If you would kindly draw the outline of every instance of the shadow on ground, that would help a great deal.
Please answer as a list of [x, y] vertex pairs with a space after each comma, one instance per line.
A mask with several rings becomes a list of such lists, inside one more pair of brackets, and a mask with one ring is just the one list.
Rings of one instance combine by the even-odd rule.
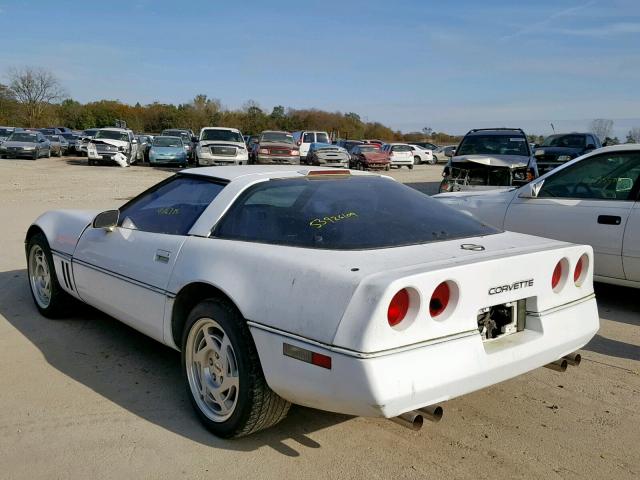
[[404, 184], [415, 189], [427, 195], [433, 195], [437, 194], [440, 183], [439, 181], [434, 182], [408, 182]]
[[306, 434], [347, 421], [352, 417], [294, 406], [285, 420], [275, 427], [246, 438], [231, 440], [218, 439], [202, 427], [192, 410], [181, 376], [179, 353], [154, 341], [112, 318], [88, 306], [78, 305], [73, 317], [63, 320], [50, 320], [43, 317], [36, 310], [28, 288], [26, 270], [0, 272], [0, 314], [37, 348], [51, 366], [137, 416], [187, 438], [212, 447], [242, 451], [251, 451], [266, 445], [287, 456], [299, 456], [299, 450], [284, 443], [290, 439], [304, 448], [321, 448], [320, 444], [309, 438]]

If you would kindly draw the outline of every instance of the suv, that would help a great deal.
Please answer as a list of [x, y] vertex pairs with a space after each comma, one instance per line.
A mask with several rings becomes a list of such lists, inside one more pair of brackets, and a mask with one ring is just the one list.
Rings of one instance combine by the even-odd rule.
[[300, 165], [300, 152], [291, 134], [283, 131], [263, 131], [260, 136], [257, 142], [253, 143], [251, 153], [251, 157], [254, 163], [259, 164], [289, 164]]
[[305, 162], [311, 143], [322, 143], [327, 144], [331, 143], [327, 132], [319, 131], [296, 131], [292, 134], [296, 144], [299, 147], [301, 160]]
[[589, 133], [571, 133], [567, 134], [555, 134], [546, 138], [542, 144], [536, 147], [534, 151], [540, 175], [541, 175], [572, 159], [598, 148], [602, 147], [599, 139], [596, 135]]
[[237, 129], [233, 128], [211, 127], [206, 127], [201, 129], [195, 153], [197, 166], [214, 165], [243, 165], [248, 163], [248, 151], [241, 132]]
[[487, 190], [502, 187], [520, 186], [532, 180], [538, 176], [536, 160], [531, 151], [526, 135], [522, 129], [508, 128], [492, 128], [490, 129], [475, 129], [468, 132], [462, 140], [457, 148], [450, 153], [451, 157], [444, 169], [439, 191], [444, 192], [468, 190]]
[[[139, 145], [132, 130], [120, 128], [111, 127], [98, 129], [94, 137], [89, 142], [87, 146], [88, 160], [89, 165], [97, 164], [106, 161], [120, 163], [120, 160], [127, 165], [134, 163], [137, 159]], [[117, 157], [118, 154], [122, 155], [126, 158]]]
[[176, 136], [181, 137], [185, 146], [189, 160], [192, 161], [195, 159], [195, 137], [193, 131], [190, 129], [166, 129], [161, 132], [161, 136]]

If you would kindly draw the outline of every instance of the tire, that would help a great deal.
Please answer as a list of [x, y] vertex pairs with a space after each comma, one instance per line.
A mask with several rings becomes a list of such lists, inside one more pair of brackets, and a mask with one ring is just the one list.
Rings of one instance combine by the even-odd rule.
[[407, 165], [408, 169], [412, 170], [414, 167], [414, 165], [408, 165], [408, 167]]
[[196, 155], [195, 161], [195, 165], [196, 167], [200, 167], [200, 162], [198, 157]]
[[51, 149], [49, 148], [47, 152], [47, 158], [51, 158]]
[[[275, 425], [285, 417], [291, 404], [280, 397], [269, 388], [264, 377], [255, 346], [245, 320], [229, 302], [218, 298], [209, 298], [195, 306], [188, 317], [182, 337], [182, 371], [187, 391], [193, 407], [203, 425], [215, 435], [224, 438], [241, 437]], [[209, 388], [200, 381], [205, 377], [209, 384]], [[221, 390], [225, 382], [229, 382], [227, 390]]]
[[390, 165], [386, 165], [385, 167], [385, 171], [390, 171]]
[[32, 160], [37, 160], [39, 158], [38, 151], [37, 149], [36, 151], [34, 151], [32, 158]]
[[414, 156], [414, 163], [415, 165], [419, 165], [423, 163], [420, 157], [418, 156]]
[[66, 315], [73, 301], [72, 297], [63, 290], [58, 282], [48, 241], [42, 232], [32, 235], [27, 244], [27, 270], [29, 285], [32, 297], [39, 312], [44, 316], [50, 318], [59, 318]]

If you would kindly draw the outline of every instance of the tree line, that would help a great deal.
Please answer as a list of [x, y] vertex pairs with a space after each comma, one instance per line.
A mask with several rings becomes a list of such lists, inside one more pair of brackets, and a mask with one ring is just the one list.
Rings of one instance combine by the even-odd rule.
[[379, 122], [364, 121], [356, 112], [330, 112], [317, 109], [295, 109], [277, 105], [269, 112], [251, 99], [239, 109], [224, 108], [221, 101], [203, 94], [196, 95], [189, 103], [177, 104], [155, 102], [144, 106], [139, 103], [132, 105], [116, 100], [102, 100], [84, 103], [70, 99], [53, 73], [37, 68], [27, 67], [9, 71], [7, 85], [0, 84], [0, 124], [34, 128], [52, 126], [63, 126], [78, 130], [114, 126], [117, 121], [124, 120], [134, 132], [158, 133], [167, 128], [189, 128], [196, 132], [207, 126], [217, 126], [239, 128], [244, 134], [256, 134], [268, 129], [292, 131], [299, 130], [320, 130], [329, 132], [337, 138], [351, 139], [356, 138], [379, 139], [389, 141], [412, 141], [429, 140], [439, 144], [456, 143], [460, 137], [431, 131], [404, 133], [390, 128]]

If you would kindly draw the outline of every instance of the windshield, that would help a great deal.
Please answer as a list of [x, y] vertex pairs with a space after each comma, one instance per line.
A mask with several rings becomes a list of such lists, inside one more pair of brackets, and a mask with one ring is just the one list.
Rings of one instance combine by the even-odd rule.
[[153, 142], [153, 146], [158, 147], [183, 147], [183, 142], [179, 137], [167, 136], [160, 136], [155, 138]]
[[7, 141], [24, 142], [36, 143], [37, 141], [37, 134], [33, 133], [31, 133], [18, 132], [10, 135]]
[[71, 140], [75, 140], [77, 138], [74, 134], [68, 133], [64, 133], [60, 135], [62, 136], [66, 139]]
[[374, 152], [379, 151], [379, 148], [376, 146], [372, 145], [368, 145], [366, 146], [360, 146], [359, 149], [360, 152]]
[[290, 134], [282, 132], [264, 132], [261, 137], [261, 142], [269, 142], [288, 143], [293, 144], [294, 142], [293, 136]]
[[392, 180], [374, 176], [350, 176], [340, 179], [301, 178], [263, 182], [250, 188], [235, 202], [213, 232], [216, 237], [311, 248], [344, 250], [394, 247], [493, 234], [499, 231], [449, 207], [411, 188]]
[[95, 135], [94, 139], [107, 139], [125, 141], [129, 141], [129, 137], [127, 133], [118, 131], [110, 130], [99, 130]]
[[162, 132], [162, 136], [177, 136], [182, 138], [186, 143], [190, 142], [191, 138], [190, 134], [188, 132], [179, 130], [165, 130]]
[[51, 135], [56, 133], [55, 129], [39, 129], [39, 131], [45, 135]]
[[214, 141], [235, 142], [240, 143], [244, 142], [244, 140], [240, 133], [233, 131], [229, 130], [217, 129], [207, 129], [202, 132], [201, 137], [201, 141]]
[[59, 142], [60, 140], [58, 135], [46, 135], [46, 138], [50, 140], [50, 141]]
[[392, 147], [392, 151], [395, 152], [411, 152], [412, 150], [412, 148], [408, 145], [395, 145]]
[[559, 147], [576, 148], [584, 148], [586, 144], [584, 135], [553, 135], [546, 138], [541, 146]]
[[328, 136], [326, 133], [322, 132], [317, 132], [316, 135], [316, 142], [319, 143], [330, 143], [329, 140]]
[[13, 130], [8, 129], [4, 129], [0, 128], [0, 136], [5, 137], [9, 136], [13, 131]]
[[86, 136], [89, 136], [94, 137], [98, 130], [96, 129], [89, 129], [91, 130], [86, 130], [82, 133]]
[[465, 137], [456, 152], [456, 156], [469, 155], [512, 155], [529, 156], [528, 146], [525, 136], [515, 134], [483, 135], [469, 135]]

